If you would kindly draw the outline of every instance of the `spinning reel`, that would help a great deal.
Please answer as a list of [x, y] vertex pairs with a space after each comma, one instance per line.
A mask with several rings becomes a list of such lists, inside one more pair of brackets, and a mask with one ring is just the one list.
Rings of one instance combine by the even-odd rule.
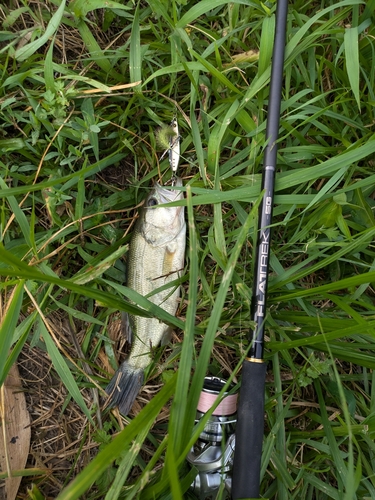
[[[187, 456], [187, 461], [199, 471], [191, 488], [200, 500], [215, 498], [219, 491], [224, 491], [230, 499], [231, 481], [231, 475], [235, 445], [235, 431], [237, 404], [237, 394], [230, 395], [228, 394], [216, 408], [204, 428], [197, 441]], [[197, 410], [196, 423], [200, 420], [212, 406], [227, 381], [214, 377], [206, 377], [200, 397]]]

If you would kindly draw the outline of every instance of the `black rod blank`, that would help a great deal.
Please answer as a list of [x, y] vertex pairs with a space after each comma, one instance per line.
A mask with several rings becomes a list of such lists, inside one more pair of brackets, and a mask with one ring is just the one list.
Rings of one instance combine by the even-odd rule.
[[265, 148], [261, 190], [265, 192], [259, 210], [258, 228], [254, 272], [253, 291], [251, 309], [251, 319], [256, 323], [252, 332], [251, 345], [249, 357], [259, 360], [263, 360], [264, 338], [264, 323], [266, 308], [270, 247], [272, 213], [273, 209], [274, 188], [277, 156], [277, 143], [279, 128], [281, 100], [281, 93], [283, 81], [284, 55], [288, 0], [279, 0], [276, 15], [276, 28], [272, 61], [272, 65], [266, 134], [266, 144]]
[[266, 305], [270, 251], [271, 228], [277, 155], [277, 142], [279, 129], [282, 85], [283, 81], [284, 57], [288, 0], [278, 0], [276, 15], [276, 23], [272, 62], [265, 149], [261, 189], [264, 193], [259, 210], [258, 228], [254, 269], [253, 293], [251, 307], [251, 318], [255, 325], [250, 334], [251, 345], [248, 356], [243, 363], [242, 379], [236, 429], [236, 441], [233, 468], [232, 489], [232, 500], [259, 498], [260, 484], [260, 476], [264, 422], [264, 410], [266, 365], [263, 361], [264, 341], [264, 324], [266, 312]]

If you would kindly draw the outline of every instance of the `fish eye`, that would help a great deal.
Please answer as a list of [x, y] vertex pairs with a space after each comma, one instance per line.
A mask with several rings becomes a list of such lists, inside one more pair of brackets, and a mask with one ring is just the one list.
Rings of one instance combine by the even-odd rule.
[[152, 197], [147, 201], [147, 206], [150, 207], [158, 205], [158, 200], [156, 198]]

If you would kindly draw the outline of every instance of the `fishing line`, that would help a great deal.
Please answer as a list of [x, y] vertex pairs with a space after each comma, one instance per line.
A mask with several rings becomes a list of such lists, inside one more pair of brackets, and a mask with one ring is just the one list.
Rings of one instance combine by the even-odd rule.
[[[220, 415], [225, 416], [232, 415], [236, 412], [238, 395], [237, 393], [232, 395], [226, 395], [213, 412], [212, 415]], [[217, 392], [212, 392], [205, 390], [201, 392], [197, 408], [198, 411], [205, 413], [213, 406], [218, 396]]]

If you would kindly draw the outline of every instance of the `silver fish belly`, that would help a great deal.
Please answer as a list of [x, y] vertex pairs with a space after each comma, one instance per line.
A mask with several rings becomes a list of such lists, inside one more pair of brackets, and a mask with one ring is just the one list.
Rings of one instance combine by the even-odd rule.
[[[156, 184], [146, 200], [136, 224], [130, 244], [127, 265], [127, 285], [172, 315], [176, 313], [180, 291], [180, 286], [172, 285], [163, 290], [159, 289], [177, 279], [183, 273], [186, 239], [186, 227], [183, 207], [168, 207], [159, 205], [178, 200], [183, 199], [182, 190], [168, 189]], [[121, 365], [108, 385], [106, 391], [109, 396], [111, 406], [118, 406], [122, 414], [127, 415], [143, 384], [144, 378], [144, 369], [151, 363], [151, 349], [159, 344], [168, 335], [169, 327], [158, 319], [129, 315], [129, 324], [132, 334], [132, 348], [129, 356]], [[177, 179], [175, 186], [182, 186], [182, 179]]]

